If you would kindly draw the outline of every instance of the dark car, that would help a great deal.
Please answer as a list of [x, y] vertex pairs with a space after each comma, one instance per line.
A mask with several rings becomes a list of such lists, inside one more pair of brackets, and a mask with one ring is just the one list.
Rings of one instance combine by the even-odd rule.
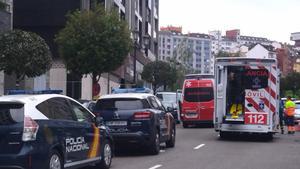
[[156, 96], [162, 103], [165, 108], [172, 113], [173, 116], [176, 121], [179, 122], [179, 118], [178, 105], [179, 97], [178, 99], [178, 94], [174, 92], [158, 92], [157, 91]]
[[94, 113], [99, 114], [104, 120], [109, 129], [112, 136], [116, 144], [132, 143], [140, 145], [147, 148], [151, 154], [158, 154], [160, 150], [160, 143], [165, 142], [167, 147], [174, 147], [175, 141], [176, 128], [174, 119], [171, 113], [167, 112], [166, 111], [159, 100], [155, 96], [151, 94], [141, 93], [126, 93], [124, 94], [114, 94], [103, 96], [98, 100], [94, 109]]
[[76, 168], [93, 165], [106, 169], [110, 167], [112, 158], [113, 146], [113, 142], [112, 138], [104, 125], [102, 125], [100, 119], [96, 119], [92, 113], [76, 101], [66, 96], [54, 94], [46, 94], [44, 95], [18, 95], [4, 96], [0, 97], [0, 168], [39, 169], [51, 169]]

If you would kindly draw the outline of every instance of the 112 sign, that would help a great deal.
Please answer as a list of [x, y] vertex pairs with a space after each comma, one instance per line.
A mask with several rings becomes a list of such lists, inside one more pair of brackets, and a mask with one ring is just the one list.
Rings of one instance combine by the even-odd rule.
[[250, 124], [261, 125], [265, 125], [267, 124], [268, 114], [263, 112], [245, 112], [245, 124]]

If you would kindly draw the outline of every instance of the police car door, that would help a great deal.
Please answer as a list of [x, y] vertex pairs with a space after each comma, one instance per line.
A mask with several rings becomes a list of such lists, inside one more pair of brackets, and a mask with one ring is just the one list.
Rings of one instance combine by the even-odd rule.
[[268, 118], [269, 112], [273, 109], [270, 105], [270, 97], [268, 81], [269, 77], [269, 71], [267, 67], [261, 66], [250, 66], [245, 68], [243, 79], [244, 77], [245, 95], [245, 124], [256, 125], [266, 125], [270, 122], [268, 122], [269, 116]]
[[79, 160], [86, 161], [95, 161], [100, 160], [100, 133], [100, 129], [96, 125], [94, 121], [94, 116], [87, 110], [82, 106], [75, 102], [71, 100], [70, 101], [71, 107], [76, 117], [78, 124], [76, 125], [80, 126], [80, 130], [83, 131], [81, 136], [79, 137], [78, 146], [80, 154], [78, 154], [79, 156]]
[[78, 123], [72, 109], [71, 108], [68, 99], [63, 98], [59, 97], [55, 97], [57, 98], [52, 98], [48, 100], [49, 107], [54, 119], [53, 122], [54, 130], [52, 130], [53, 134], [60, 138], [60, 142], [64, 148], [63, 150], [64, 152], [65, 167], [76, 165], [73, 163], [77, 161], [80, 159], [81, 153], [81, 151], [86, 148], [82, 146], [84, 139], [84, 130], [82, 130], [82, 126], [77, 124]]

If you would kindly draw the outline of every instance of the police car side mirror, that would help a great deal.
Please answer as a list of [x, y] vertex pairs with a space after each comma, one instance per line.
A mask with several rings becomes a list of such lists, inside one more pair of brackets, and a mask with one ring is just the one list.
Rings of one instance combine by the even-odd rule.
[[104, 124], [104, 122], [103, 117], [99, 116], [98, 115], [95, 119], [97, 127], [98, 126], [100, 126]]

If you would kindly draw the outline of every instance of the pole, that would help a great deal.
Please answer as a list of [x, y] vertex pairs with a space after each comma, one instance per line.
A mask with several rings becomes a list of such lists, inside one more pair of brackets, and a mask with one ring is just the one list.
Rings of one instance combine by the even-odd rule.
[[136, 62], [137, 58], [136, 60], [137, 55], [136, 57], [137, 53], [137, 42], [135, 39], [134, 46], [134, 64], [133, 62], [134, 66], [134, 70], [133, 81], [134, 85], [136, 85], [136, 72], [137, 74], [136, 69]]

